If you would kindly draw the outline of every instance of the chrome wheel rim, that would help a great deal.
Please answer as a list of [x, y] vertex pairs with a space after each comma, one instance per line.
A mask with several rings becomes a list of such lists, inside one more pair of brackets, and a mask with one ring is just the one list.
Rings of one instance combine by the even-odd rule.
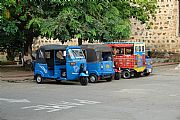
[[41, 81], [41, 76], [37, 76], [37, 82], [40, 83]]
[[95, 82], [96, 78], [93, 76], [91, 76], [90, 79], [91, 82]]
[[124, 73], [124, 78], [129, 78], [130, 76], [131, 75], [127, 72]]

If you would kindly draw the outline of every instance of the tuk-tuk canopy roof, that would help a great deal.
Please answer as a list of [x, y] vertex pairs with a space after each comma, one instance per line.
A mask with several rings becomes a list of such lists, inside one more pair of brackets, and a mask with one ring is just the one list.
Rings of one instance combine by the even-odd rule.
[[133, 47], [133, 44], [106, 44], [107, 46], [112, 47]]
[[133, 47], [135, 45], [139, 45], [137, 46], [141, 45], [145, 45], [145, 43], [143, 42], [106, 42], [105, 44], [110, 47]]
[[81, 45], [82, 49], [94, 49], [95, 51], [104, 52], [111, 52], [112, 51], [111, 48], [105, 45], [99, 44], [88, 44], [86, 45]]
[[65, 50], [67, 47], [67, 45], [61, 45], [55, 44], [51, 44], [49, 45], [45, 45], [40, 47], [39, 49], [48, 50]]
[[129, 42], [126, 41], [122, 42], [105, 42], [105, 44], [144, 44], [144, 42]]

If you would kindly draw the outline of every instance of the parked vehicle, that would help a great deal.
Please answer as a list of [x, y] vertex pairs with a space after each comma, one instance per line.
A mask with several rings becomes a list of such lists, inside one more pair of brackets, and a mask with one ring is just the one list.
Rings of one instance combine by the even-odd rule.
[[92, 45], [83, 45], [81, 46], [85, 54], [87, 62], [87, 68], [89, 75], [89, 82], [94, 83], [101, 79], [106, 79], [104, 80], [110, 81], [114, 78], [115, 72], [113, 68], [112, 53], [112, 49], [104, 45], [98, 44], [94, 44]]
[[41, 46], [37, 51], [36, 62], [35, 60], [34, 66], [35, 64], [34, 72], [34, 76], [37, 83], [43, 83], [43, 82], [46, 78], [49, 79], [54, 79], [58, 82], [65, 80], [78, 81], [80, 81], [81, 85], [87, 85], [88, 83], [88, 73], [86, 69], [87, 66], [85, 57], [81, 48], [82, 47], [77, 46], [73, 46], [55, 45], [44, 45], [46, 46]]
[[145, 50], [145, 43], [141, 42], [109, 42], [105, 44], [113, 49], [113, 57], [115, 64], [115, 68], [121, 68], [122, 73], [122, 77], [126, 79], [133, 77], [131, 76], [139, 77], [144, 71], [146, 67]]
[[151, 52], [149, 49], [147, 50], [146, 51], [146, 67], [143, 73], [143, 76], [149, 76], [152, 72], [153, 68], [152, 65]]

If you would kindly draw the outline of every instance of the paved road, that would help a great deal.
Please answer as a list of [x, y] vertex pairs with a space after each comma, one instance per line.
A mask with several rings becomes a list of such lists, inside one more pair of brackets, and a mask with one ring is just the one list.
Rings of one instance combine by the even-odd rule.
[[96, 84], [90, 84], [87, 86], [82, 86], [78, 83], [69, 83], [58, 84], [54, 82], [48, 82], [44, 84], [39, 85], [34, 82], [15, 83], [11, 83], [5, 82], [0, 81], [0, 120], [180, 120], [180, 67], [173, 65], [171, 66], [167, 66], [159, 67], [154, 69], [154, 73], [148, 77], [144, 77], [133, 79], [125, 80], [123, 79], [118, 81], [106, 82], [103, 81]]

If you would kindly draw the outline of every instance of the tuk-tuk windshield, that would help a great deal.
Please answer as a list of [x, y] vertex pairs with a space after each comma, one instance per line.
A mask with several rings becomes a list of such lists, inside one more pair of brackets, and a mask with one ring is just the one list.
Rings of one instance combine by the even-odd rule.
[[85, 58], [82, 50], [80, 49], [73, 49], [69, 50], [69, 52], [71, 59], [76, 58]]

